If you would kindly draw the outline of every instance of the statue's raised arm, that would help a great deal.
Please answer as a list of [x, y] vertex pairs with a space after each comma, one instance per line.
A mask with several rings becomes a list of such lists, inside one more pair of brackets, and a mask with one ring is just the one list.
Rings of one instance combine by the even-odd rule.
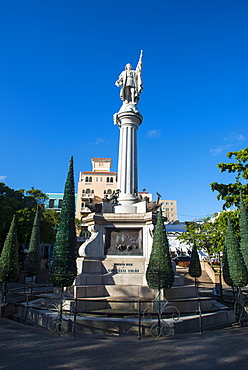
[[117, 86], [121, 87], [120, 94], [120, 98], [127, 104], [137, 104], [139, 100], [139, 96], [142, 91], [142, 83], [143, 85], [141, 73], [142, 73], [142, 60], [143, 52], [141, 49], [140, 57], [137, 65], [136, 70], [132, 70], [132, 67], [130, 63], [126, 64], [125, 69], [120, 75], [118, 79], [115, 84]]

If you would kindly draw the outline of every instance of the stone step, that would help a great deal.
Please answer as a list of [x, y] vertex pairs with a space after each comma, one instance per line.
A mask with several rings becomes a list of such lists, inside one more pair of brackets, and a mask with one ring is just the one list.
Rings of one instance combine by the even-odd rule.
[[[137, 297], [131, 297], [127, 298], [121, 297], [105, 297], [90, 297], [82, 299], [78, 299], [77, 304], [77, 310], [83, 312], [87, 312], [100, 310], [104, 309], [123, 310], [131, 310], [138, 312], [139, 306]], [[189, 313], [196, 312], [200, 309], [204, 311], [208, 311], [212, 309], [213, 305], [212, 298], [205, 297], [200, 299], [200, 304], [198, 298], [177, 299], [169, 302], [166, 308], [166, 312], [172, 313], [177, 311], [185, 313]], [[140, 308], [142, 311], [145, 310], [154, 311], [154, 303], [147, 298], [148, 302], [146, 302], [146, 299], [140, 300]]]
[[[79, 298], [92, 297], [101, 297], [103, 296], [115, 298], [118, 297], [131, 297], [153, 299], [155, 298], [158, 292], [155, 290], [151, 289], [147, 286], [129, 285], [122, 286], [116, 285], [109, 285], [90, 285], [76, 286], [74, 287], [75, 297]], [[180, 298], [185, 298], [194, 297], [198, 296], [194, 285], [186, 285], [184, 286], [177, 286], [173, 287], [169, 290], [164, 290], [164, 294], [167, 300], [170, 300]]]
[[[165, 335], [186, 333], [228, 326], [234, 322], [234, 317], [233, 312], [224, 310], [212, 313], [202, 314], [201, 319], [198, 314], [194, 315], [183, 316], [179, 320], [175, 321], [172, 319], [167, 319], [160, 325], [164, 327], [163, 334]], [[102, 317], [95, 318], [89, 317], [78, 317], [77, 319], [76, 332], [82, 332], [86, 334], [107, 334], [118, 335], [129, 334], [138, 335], [139, 329], [138, 319], [134, 318], [126, 318]], [[156, 335], [157, 319], [142, 319], [141, 324], [141, 334], [144, 336], [150, 336], [151, 332]]]

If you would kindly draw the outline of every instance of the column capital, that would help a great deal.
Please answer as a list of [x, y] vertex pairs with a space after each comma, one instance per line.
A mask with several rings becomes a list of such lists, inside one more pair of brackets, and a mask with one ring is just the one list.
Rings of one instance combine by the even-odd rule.
[[120, 112], [115, 114], [114, 117], [114, 124], [118, 125], [120, 127], [125, 124], [129, 125], [133, 125], [137, 127], [135, 128], [138, 128], [142, 122], [143, 118], [141, 114], [129, 111], [123, 111], [125, 112]]

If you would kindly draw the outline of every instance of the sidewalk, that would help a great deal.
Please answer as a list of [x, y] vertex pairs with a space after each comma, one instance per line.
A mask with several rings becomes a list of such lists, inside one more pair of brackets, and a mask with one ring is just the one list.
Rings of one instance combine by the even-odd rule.
[[155, 369], [187, 370], [192, 369], [236, 369], [240, 370], [247, 369], [248, 351], [248, 328], [232, 327], [206, 332], [202, 334], [197, 333], [173, 336], [166, 338], [155, 339], [148, 337], [143, 337], [140, 341], [134, 336], [113, 337], [107, 336], [95, 336], [78, 334], [75, 339], [70, 335], [62, 335], [51, 333], [45, 329], [38, 327], [26, 327], [22, 324], [5, 319], [0, 319], [0, 369], [44, 370], [49, 369], [90, 369], [94, 370]]

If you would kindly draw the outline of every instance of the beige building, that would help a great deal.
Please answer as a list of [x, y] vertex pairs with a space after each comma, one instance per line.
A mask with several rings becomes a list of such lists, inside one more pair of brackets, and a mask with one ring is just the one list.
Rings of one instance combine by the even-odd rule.
[[[112, 158], [91, 158], [92, 167], [92, 171], [88, 171], [80, 172], [78, 186], [78, 190], [76, 212], [76, 218], [80, 219], [84, 216], [90, 213], [90, 211], [86, 204], [87, 201], [92, 201], [96, 203], [101, 203], [104, 197], [110, 197], [117, 188], [117, 173], [111, 171], [112, 163]], [[164, 217], [166, 217], [168, 222], [177, 221], [177, 200], [159, 200], [163, 203], [162, 208]], [[147, 192], [145, 188], [143, 191], [139, 192], [139, 196], [144, 200], [146, 199], [151, 202], [152, 200], [152, 194]]]
[[162, 199], [159, 201], [163, 203], [162, 207], [163, 215], [163, 216], [167, 218], [167, 221], [165, 222], [170, 222], [178, 220], [177, 215], [177, 201], [175, 200], [162, 200]]
[[88, 171], [80, 172], [78, 186], [78, 193], [76, 211], [76, 218], [80, 219], [84, 216], [91, 212], [85, 203], [88, 201], [93, 201], [96, 203], [100, 203], [104, 197], [112, 195], [117, 188], [117, 172], [110, 172], [112, 165], [112, 158], [91, 158], [92, 166], [92, 171]]

